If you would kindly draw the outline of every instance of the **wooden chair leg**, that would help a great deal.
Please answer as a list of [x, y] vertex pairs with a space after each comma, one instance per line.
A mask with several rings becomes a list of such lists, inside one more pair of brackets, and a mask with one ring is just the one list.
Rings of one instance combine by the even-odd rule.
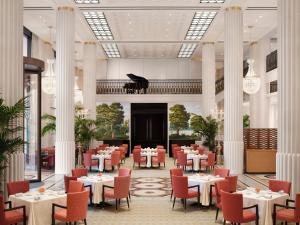
[[84, 225], [87, 225], [87, 221], [88, 220], [84, 219]]
[[171, 191], [171, 195], [170, 200], [172, 200], [173, 192], [173, 188]]
[[174, 209], [176, 198], [177, 197], [174, 197], [173, 204], [173, 209]]
[[223, 223], [223, 225], [226, 225], [226, 220], [224, 220]]
[[126, 201], [127, 199], [128, 210], [130, 208], [129, 204], [129, 200], [127, 196]]
[[217, 221], [219, 212], [219, 208], [217, 208], [216, 211], [215, 221]]
[[118, 209], [118, 199], [116, 199], [115, 202], [116, 206], [115, 207], [116, 212]]

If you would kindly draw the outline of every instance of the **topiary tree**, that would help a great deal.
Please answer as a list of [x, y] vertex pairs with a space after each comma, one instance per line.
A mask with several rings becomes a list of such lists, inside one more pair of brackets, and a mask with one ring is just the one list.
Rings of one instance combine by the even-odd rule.
[[185, 129], [186, 129], [189, 127], [189, 123], [188, 123], [190, 116], [191, 115], [187, 112], [185, 107], [183, 106], [185, 105], [176, 104], [170, 108], [169, 119], [170, 123], [170, 127], [171, 129], [175, 129], [176, 131], [177, 136], [179, 136], [179, 134], [180, 130]]

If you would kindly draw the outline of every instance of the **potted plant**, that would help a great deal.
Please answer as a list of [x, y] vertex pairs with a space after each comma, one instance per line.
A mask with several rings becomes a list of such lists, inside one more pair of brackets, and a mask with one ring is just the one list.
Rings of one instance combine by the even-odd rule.
[[12, 106], [9, 106], [4, 103], [4, 99], [0, 98], [0, 171], [1, 183], [3, 182], [4, 174], [3, 175], [4, 170], [7, 166], [7, 162], [11, 154], [19, 150], [23, 146], [25, 142], [24, 142], [22, 137], [22, 133], [24, 129], [20, 124], [19, 126], [18, 121], [22, 121], [23, 118], [24, 108], [26, 98], [23, 98], [16, 103]]

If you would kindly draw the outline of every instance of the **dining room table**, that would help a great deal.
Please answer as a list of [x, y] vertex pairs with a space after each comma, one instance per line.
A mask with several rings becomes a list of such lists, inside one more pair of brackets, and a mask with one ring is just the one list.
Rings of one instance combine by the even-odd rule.
[[85, 186], [87, 185], [91, 185], [92, 187], [92, 194], [93, 192], [92, 200], [93, 204], [99, 204], [103, 202], [102, 195], [102, 189], [103, 185], [107, 185], [112, 186], [114, 185], [114, 176], [113, 176], [106, 174], [99, 174], [95, 175], [92, 175], [79, 177], [77, 180], [83, 182]]
[[[200, 174], [198, 174], [200, 173], [189, 176], [188, 177], [188, 186], [190, 186], [199, 185], [200, 189], [200, 194], [201, 192], [200, 198], [200, 202], [202, 206], [209, 206], [210, 204], [210, 186], [216, 184], [214, 183], [221, 180], [225, 180], [224, 179], [223, 177], [210, 175]], [[195, 191], [197, 191], [197, 188], [194, 188]]]
[[142, 148], [141, 151], [141, 156], [146, 156], [147, 160], [146, 165], [147, 168], [151, 168], [152, 166], [152, 158], [153, 156], [157, 156], [158, 155], [157, 152], [157, 148], [153, 148], [147, 147], [149, 148]]
[[[244, 207], [248, 207], [256, 204], [258, 205], [259, 221], [259, 225], [272, 225], [273, 223], [272, 215], [273, 211], [274, 204], [278, 204], [285, 205], [287, 199], [289, 199], [289, 195], [283, 192], [284, 191], [277, 192], [273, 192], [269, 190], [263, 190], [257, 191], [257, 189], [255, 188], [249, 187], [244, 190], [236, 192], [243, 195], [243, 205]], [[250, 224], [252, 223], [247, 223]]]
[[109, 151], [104, 151], [106, 150], [99, 152], [98, 154], [94, 154], [92, 155], [92, 159], [100, 160], [99, 161], [99, 165], [98, 170], [101, 172], [103, 172], [105, 168], [104, 167], [104, 160], [107, 159], [111, 159], [111, 153], [113, 152]]
[[9, 195], [9, 201], [11, 201], [13, 207], [24, 206], [26, 207], [27, 225], [50, 225], [52, 220], [52, 205], [53, 203], [61, 205], [66, 206], [66, 198], [67, 196], [64, 191], [57, 191], [47, 190], [43, 193], [39, 193], [38, 191], [31, 191], [24, 193], [18, 193], [14, 195]]
[[188, 159], [193, 159], [193, 170], [196, 171], [200, 171], [200, 160], [205, 160], [209, 157], [207, 155], [203, 154], [204, 155], [198, 154], [198, 152], [193, 151], [189, 151], [191, 152], [187, 153], [187, 159], [190, 160]]

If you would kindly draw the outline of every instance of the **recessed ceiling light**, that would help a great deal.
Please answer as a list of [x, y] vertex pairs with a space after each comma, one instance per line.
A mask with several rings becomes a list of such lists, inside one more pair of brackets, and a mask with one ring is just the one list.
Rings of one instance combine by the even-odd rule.
[[226, 1], [224, 0], [200, 0], [200, 3], [223, 3]]
[[76, 4], [99, 4], [100, 2], [100, 0], [74, 0]]
[[197, 44], [185, 43], [183, 44], [182, 44], [181, 48], [178, 54], [178, 58], [190, 58], [194, 52], [197, 46]]
[[102, 44], [102, 46], [106, 54], [109, 58], [119, 58], [121, 57], [118, 49], [117, 45], [113, 43], [106, 43]]
[[113, 40], [113, 36], [111, 32], [110, 28], [108, 24], [105, 16], [103, 12], [99, 12], [85, 11], [87, 12], [83, 12], [83, 14], [89, 25], [92, 30], [97, 38], [97, 39], [102, 40]]
[[200, 40], [204, 35], [208, 28], [212, 22], [216, 15], [216, 12], [212, 11], [205, 11], [203, 12], [196, 12], [192, 20], [192, 22], [186, 35], [185, 40]]

